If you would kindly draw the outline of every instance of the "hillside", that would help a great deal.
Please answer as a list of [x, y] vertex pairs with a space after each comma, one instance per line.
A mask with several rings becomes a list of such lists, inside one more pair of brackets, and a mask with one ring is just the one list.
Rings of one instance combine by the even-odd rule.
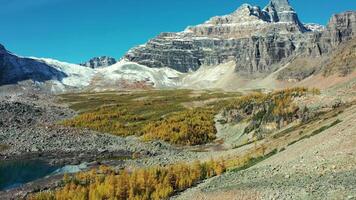
[[174, 199], [224, 199], [353, 199], [356, 195], [354, 182], [355, 170], [354, 166], [356, 162], [355, 157], [356, 150], [355, 125], [355, 108], [354, 106], [338, 117], [342, 122], [335, 126], [328, 129], [309, 139], [302, 140], [293, 145], [288, 146], [281, 152], [269, 158], [246, 170], [229, 172], [222, 176], [214, 178], [201, 184], [197, 187], [187, 191], [179, 195]]

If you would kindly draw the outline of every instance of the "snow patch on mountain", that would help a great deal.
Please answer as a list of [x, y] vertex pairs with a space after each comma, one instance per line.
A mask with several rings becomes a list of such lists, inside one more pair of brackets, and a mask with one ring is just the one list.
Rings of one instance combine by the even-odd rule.
[[321, 32], [326, 30], [326, 27], [322, 25], [313, 23], [308, 23], [303, 25], [309, 30], [315, 32]]
[[38, 58], [32, 57], [30, 58], [50, 66], [66, 75], [62, 80], [51, 80], [52, 88], [52, 92], [64, 92], [70, 89], [78, 89], [99, 90], [119, 88], [122, 82], [129, 83], [135, 83], [139, 82], [157, 88], [218, 88], [226, 84], [226, 82], [234, 71], [235, 62], [230, 62], [216, 66], [209, 66], [203, 67], [196, 72], [184, 73], [179, 72], [170, 68], [152, 68], [132, 62], [126, 60], [122, 60], [114, 65], [104, 68], [93, 69], [75, 64], [68, 63], [46, 58]]
[[52, 59], [46, 58], [40, 58], [32, 57], [30, 58], [46, 64], [62, 72], [67, 75], [61, 82], [64, 86], [69, 86], [71, 87], [82, 88], [90, 85], [90, 81], [94, 75], [95, 75], [96, 71], [90, 68], [81, 66], [76, 64], [73, 64]]
[[135, 63], [123, 60], [118, 63], [113, 65], [106, 68], [96, 69], [97, 73], [109, 80], [117, 81], [118, 80], [126, 80], [134, 82], [145, 81], [143, 82], [151, 83], [155, 87], [175, 87], [179, 85], [179, 78], [183, 74], [170, 68], [150, 68], [146, 66]]
[[144, 84], [158, 88], [177, 87], [180, 85], [180, 79], [184, 74], [169, 68], [152, 68], [132, 62], [130, 62], [123, 60], [115, 64], [105, 68], [97, 68], [95, 69], [75, 64], [69, 63], [47, 58], [43, 58], [29, 57], [34, 61], [38, 63], [42, 63], [65, 75], [62, 80], [54, 79], [45, 82], [50, 83], [52, 92], [64, 92], [69, 90], [82, 89], [90, 89], [105, 88], [105, 86], [115, 89], [114, 86], [119, 86], [120, 82], [125, 82], [132, 83], [141, 82]]

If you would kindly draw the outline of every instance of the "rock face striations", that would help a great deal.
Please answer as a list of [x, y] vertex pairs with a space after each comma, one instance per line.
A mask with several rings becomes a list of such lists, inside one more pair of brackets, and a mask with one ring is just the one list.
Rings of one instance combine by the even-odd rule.
[[189, 27], [184, 32], [174, 33], [163, 33], [143, 45], [131, 49], [124, 57], [128, 60], [154, 68], [169, 67], [182, 72], [196, 71], [203, 65], [218, 65], [233, 60], [236, 62], [236, 71], [241, 74], [252, 75], [264, 75], [272, 72], [279, 68], [281, 63], [301, 54], [309, 56], [319, 56], [330, 51], [334, 47], [343, 41], [348, 40], [354, 36], [355, 32], [355, 12], [348, 12], [333, 16], [328, 26], [325, 28], [319, 25], [311, 24], [305, 25], [301, 23], [296, 13], [287, 0], [271, 0], [264, 9], [254, 6], [248, 4], [244, 4], [233, 13], [229, 15], [214, 17], [200, 25]]
[[290, 23], [298, 25], [301, 31], [305, 31], [305, 29], [298, 19], [298, 15], [290, 5], [288, 0], [272, 0], [264, 9], [262, 13], [268, 18], [265, 18], [271, 22], [281, 22]]
[[95, 57], [84, 63], [80, 64], [80, 65], [92, 68], [94, 69], [95, 68], [105, 67], [110, 66], [117, 63], [116, 59], [111, 57], [105, 56], [101, 56], [99, 57]]

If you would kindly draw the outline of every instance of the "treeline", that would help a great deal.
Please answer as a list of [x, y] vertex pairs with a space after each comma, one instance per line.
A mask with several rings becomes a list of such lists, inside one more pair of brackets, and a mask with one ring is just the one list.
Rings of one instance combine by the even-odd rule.
[[228, 98], [240, 96], [237, 93], [203, 92], [196, 95], [188, 90], [162, 90], [158, 91], [151, 91], [117, 95], [109, 94], [90, 95], [90, 98], [71, 96], [65, 96], [65, 99], [76, 102], [80, 99], [79, 103], [74, 103], [73, 108], [83, 112], [75, 117], [61, 122], [61, 125], [79, 128], [86, 128], [100, 132], [109, 133], [120, 136], [127, 136], [131, 135], [142, 136], [144, 140], [160, 139], [178, 145], [190, 145], [203, 144], [215, 139], [215, 135], [216, 131], [214, 126], [213, 113], [210, 108], [211, 106], [207, 106], [201, 109], [194, 109], [192, 112], [181, 104], [188, 102], [201, 101], [211, 99]]
[[118, 107], [102, 107], [95, 111], [90, 112], [81, 114], [72, 119], [66, 120], [61, 123], [63, 125], [72, 127], [87, 128], [97, 131], [102, 132], [110, 133], [116, 135], [123, 136], [127, 136], [132, 135], [140, 131], [136, 126], [130, 125], [125, 125], [124, 121], [129, 121], [132, 123], [139, 122], [144, 120], [144, 116], [137, 115], [130, 113], [125, 109]]
[[182, 145], [195, 145], [204, 144], [210, 142], [216, 138], [215, 134], [217, 133], [214, 120], [215, 112], [210, 109], [196, 108], [198, 109], [188, 110], [176, 113], [172, 115], [166, 119], [156, 122], [149, 123], [144, 129], [144, 140], [161, 140], [166, 141], [173, 144]]
[[221, 174], [225, 172], [226, 168], [224, 161], [212, 161], [201, 163], [197, 161], [192, 164], [177, 164], [165, 167], [152, 167], [143, 169], [127, 170], [123, 170], [117, 173], [116, 171], [110, 168], [102, 166], [97, 170], [94, 169], [88, 172], [81, 172], [72, 177], [65, 176], [63, 180], [65, 186], [55, 191], [41, 192], [30, 196], [28, 200], [87, 200], [85, 199], [94, 200], [114, 199], [117, 200], [157, 200], [166, 199], [171, 196], [176, 192], [182, 191], [196, 184], [200, 181]]
[[[240, 97], [223, 99], [211, 103], [202, 108], [195, 108], [190, 110], [182, 106], [182, 102], [187, 102], [199, 99], [207, 99], [221, 95], [221, 97], [236, 97], [238, 94], [206, 94], [204, 93], [197, 97], [189, 97], [190, 93], [187, 91], [176, 92], [168, 91], [150, 94], [150, 99], [137, 99], [149, 94], [137, 94], [132, 96], [128, 95], [118, 96], [110, 100], [111, 104], [106, 104], [96, 109], [93, 109], [61, 123], [66, 126], [85, 128], [121, 136], [127, 136], [132, 135], [141, 136], [145, 140], [161, 140], [178, 145], [196, 145], [205, 144], [214, 140], [216, 132], [214, 118], [215, 114], [223, 110], [223, 115], [226, 122], [240, 122], [244, 120], [250, 124], [245, 130], [245, 134], [254, 131], [259, 132], [263, 132], [263, 125], [270, 123], [274, 123], [279, 128], [297, 119], [305, 120], [308, 116], [308, 110], [306, 106], [302, 108], [294, 102], [295, 98], [307, 95], [307, 93], [320, 94], [318, 89], [309, 90], [305, 88], [300, 87], [298, 88], [287, 89], [266, 94], [258, 92]], [[94, 104], [90, 100], [89, 105]]]
[[143, 133], [143, 127], [150, 122], [160, 120], [161, 116], [169, 114], [169, 113], [184, 110], [184, 107], [178, 104], [167, 102], [163, 99], [157, 100], [146, 100], [138, 101], [132, 100], [124, 103], [120, 103], [112, 105], [108, 105], [100, 107], [98, 109], [83, 113], [80, 114], [72, 119], [61, 122], [62, 125], [80, 128], [88, 128], [100, 132], [109, 133], [120, 136], [127, 136], [132, 135], [141, 136]]
[[266, 157], [273, 155], [277, 150], [263, 145], [259, 145], [242, 155], [229, 157], [219, 160], [212, 160], [205, 162], [196, 161], [188, 164], [184, 163], [179, 163], [163, 167], [153, 167], [133, 169], [115, 170], [105, 166], [101, 166], [97, 169], [93, 169], [87, 172], [81, 172], [71, 176], [65, 175], [61, 185], [57, 189], [39, 192], [28, 196], [27, 200], [115, 200], [156, 200], [167, 199], [177, 193], [185, 190], [193, 186], [206, 179], [222, 174], [228, 170], [240, 170], [250, 166], [262, 160]]
[[172, 144], [183, 145], [195, 145], [207, 143], [215, 139], [216, 130], [214, 123], [214, 117], [215, 113], [212, 109], [206, 108], [198, 108], [191, 110], [186, 110], [172, 113], [168, 112], [166, 120], [155, 117], [150, 119], [144, 115], [137, 115], [126, 110], [111, 108], [102, 108], [97, 111], [82, 114], [72, 119], [62, 122], [62, 125], [74, 127], [83, 127], [102, 132], [106, 132], [121, 136], [126, 136], [135, 134], [139, 136], [143, 136], [143, 139], [147, 141], [152, 140], [161, 140], [166, 141]]

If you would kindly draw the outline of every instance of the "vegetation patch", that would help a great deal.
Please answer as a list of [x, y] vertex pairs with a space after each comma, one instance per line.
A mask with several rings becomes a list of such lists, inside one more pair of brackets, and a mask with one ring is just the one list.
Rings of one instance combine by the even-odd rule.
[[278, 153], [278, 151], [279, 150], [275, 149], [269, 153], [265, 155], [263, 155], [256, 157], [249, 158], [247, 162], [243, 165], [239, 167], [232, 170], [230, 171], [235, 172], [236, 172], [247, 169], [257, 164], [258, 163], [263, 161], [264, 160], [265, 160]]
[[331, 125], [324, 126], [314, 131], [309, 135], [304, 136], [301, 138], [300, 138], [301, 140], [306, 139], [307, 139], [320, 133], [338, 124], [342, 122], [341, 120], [337, 119], [337, 120], [330, 124]]
[[[79, 115], [72, 119], [66, 120], [60, 123], [66, 126], [81, 128], [88, 128], [95, 131], [109, 133], [120, 136], [128, 136], [132, 135], [141, 136], [145, 140], [163, 140], [175, 145], [196, 145], [205, 144], [214, 140], [216, 132], [214, 118], [217, 113], [224, 109], [223, 115], [226, 123], [246, 121], [250, 123], [244, 131], [247, 134], [251, 132], [257, 133], [257, 139], [261, 139], [266, 127], [270, 124], [279, 128], [288, 124], [297, 119], [306, 120], [308, 108], [300, 108], [294, 103], [294, 99], [305, 95], [309, 92], [315, 94], [321, 93], [317, 90], [309, 90], [305, 88], [292, 88], [266, 94], [259, 92], [244, 96], [239, 93], [233, 93], [205, 91], [175, 90], [156, 90], [133, 92], [85, 94], [66, 94], [61, 96], [64, 103], [68, 103], [71, 108], [78, 111]], [[214, 99], [214, 101], [204, 104], [200, 107], [188, 108], [182, 105], [190, 102], [205, 101]]]
[[273, 138], [276, 139], [286, 135], [287, 134], [300, 128], [303, 127], [304, 123], [303, 124], [299, 124], [288, 128], [284, 130], [277, 133], [278, 134], [273, 135]]
[[[149, 91], [144, 91], [120, 93], [102, 93], [92, 94], [88, 93], [76, 94], [66, 94], [61, 96], [63, 102], [69, 104], [71, 108], [81, 113], [73, 119], [66, 120], [60, 123], [66, 126], [81, 128], [88, 128], [95, 131], [109, 133], [120, 136], [128, 136], [132, 135], [141, 136], [146, 140], [157, 139], [180, 145], [191, 145], [204, 144], [215, 139], [214, 115], [222, 106], [227, 104], [228, 99], [239, 97], [240, 93], [219, 92], [205, 91], [194, 92], [189, 90], [153, 90]], [[201, 107], [195, 108], [192, 110], [182, 105], [183, 103], [209, 100], [211, 99], [217, 100]]]
[[173, 144], [182, 145], [195, 145], [204, 144], [216, 139], [215, 135], [217, 131], [215, 127], [214, 117], [216, 113], [211, 109], [203, 109], [199, 108], [197, 109], [189, 110], [176, 113], [172, 115], [166, 119], [156, 122], [149, 123], [144, 129], [144, 139], [147, 140], [153, 140], [151, 139], [161, 140], [169, 142]]
[[309, 116], [309, 111], [307, 107], [300, 107], [295, 103], [294, 99], [304, 96], [309, 93], [316, 95], [321, 93], [316, 89], [309, 90], [306, 88], [291, 88], [266, 94], [260, 93], [256, 93], [242, 97], [237, 99], [224, 109], [223, 116], [227, 122], [233, 123], [237, 123], [248, 120], [249, 124], [244, 131], [247, 134], [252, 132], [256, 133], [257, 138], [261, 140], [263, 134], [269, 132], [279, 129], [297, 120], [302, 122], [308, 120]]
[[249, 140], [247, 141], [242, 144], [233, 146], [233, 149], [237, 149], [242, 147], [253, 143], [257, 141]]
[[30, 196], [28, 199], [33, 200], [47, 200], [51, 199], [64, 200], [73, 199], [71, 200], [82, 199], [102, 199], [133, 200], [137, 199], [144, 200], [157, 200], [166, 199], [175, 193], [186, 189], [196, 184], [200, 181], [223, 173], [226, 169], [223, 161], [218, 162], [211, 160], [212, 161], [201, 163], [197, 161], [192, 164], [177, 164], [165, 167], [155, 167], [130, 170], [123, 170], [119, 172], [107, 167], [101, 166], [98, 170], [94, 169], [88, 172], [82, 172], [71, 177], [67, 175], [63, 180], [64, 187], [54, 191], [41, 192]]
[[4, 144], [0, 144], [0, 152], [4, 151], [10, 148], [8, 145]]
[[179, 163], [163, 167], [154, 167], [131, 169], [126, 169], [118, 171], [105, 166], [101, 166], [97, 169], [93, 169], [87, 172], [81, 172], [71, 176], [65, 175], [62, 182], [61, 187], [54, 190], [43, 191], [38, 193], [32, 194], [27, 198], [30, 200], [65, 200], [70, 199], [74, 200], [91, 199], [106, 199], [131, 200], [138, 199], [142, 200], [161, 199], [167, 199], [177, 193], [185, 190], [197, 184], [206, 179], [220, 175], [229, 170], [235, 171], [247, 168], [277, 153], [276, 149], [265, 155], [266, 147], [260, 146], [249, 151], [244, 155], [240, 157], [232, 157], [225, 160], [212, 160], [205, 162], [196, 161], [192, 163]]
[[334, 122], [329, 125], [324, 126], [318, 129], [313, 131], [311, 134], [307, 135], [304, 136], [295, 141], [292, 142], [288, 144], [288, 146], [292, 145], [302, 140], [310, 138], [320, 133], [325, 131], [330, 128], [342, 122], [342, 121], [338, 119], [334, 121]]

